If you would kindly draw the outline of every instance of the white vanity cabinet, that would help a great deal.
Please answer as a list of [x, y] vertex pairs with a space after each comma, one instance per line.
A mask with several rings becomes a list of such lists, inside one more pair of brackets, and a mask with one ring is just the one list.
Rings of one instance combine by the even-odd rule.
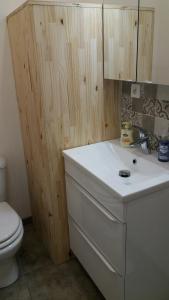
[[68, 206], [69, 222], [70, 246], [73, 252], [82, 264], [91, 277], [105, 297], [105, 298], [110, 300], [115, 299], [120, 300], [124, 300], [124, 284], [125, 262], [125, 247], [126, 225], [112, 215], [101, 205], [81, 186], [70, 176], [66, 174], [66, 185]]
[[[105, 184], [94, 171], [95, 167], [99, 174], [100, 170], [106, 173], [109, 168], [116, 167], [109, 156], [110, 152], [110, 141], [105, 144], [100, 142], [95, 156], [91, 157], [93, 145], [78, 148], [64, 151], [65, 162], [66, 185], [69, 220], [70, 246], [73, 252], [93, 280], [104, 296], [106, 300], [169, 300], [169, 236], [168, 232], [169, 228], [169, 183], [164, 183], [165, 178], [169, 181], [168, 171], [167, 170], [164, 179], [160, 173], [163, 169], [155, 165], [154, 169], [163, 184], [163, 188], [156, 186], [123, 197], [114, 189]], [[119, 152], [127, 151], [114, 148], [112, 152], [114, 157], [117, 157], [115, 151], [119, 154], [124, 156], [122, 159], [127, 161], [127, 154]], [[105, 155], [103, 161], [98, 149], [106, 144], [108, 152], [104, 147]], [[147, 170], [147, 176], [146, 181], [150, 180], [152, 186], [152, 180]], [[129, 186], [130, 181], [124, 181], [124, 185]], [[145, 162], [141, 160], [140, 169]], [[99, 160], [101, 164], [94, 164]], [[83, 151], [87, 153], [83, 157]], [[80, 163], [81, 155], [83, 163]], [[140, 172], [144, 172], [141, 168]], [[148, 183], [140, 183], [144, 185]]]

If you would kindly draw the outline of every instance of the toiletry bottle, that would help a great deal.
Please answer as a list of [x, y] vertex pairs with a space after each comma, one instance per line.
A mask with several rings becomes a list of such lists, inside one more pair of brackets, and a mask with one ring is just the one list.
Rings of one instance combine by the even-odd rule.
[[125, 147], [129, 147], [130, 144], [133, 143], [133, 130], [131, 122], [124, 122], [122, 123], [121, 132], [121, 145]]
[[169, 160], [169, 139], [167, 137], [163, 137], [159, 142], [158, 155], [158, 160], [162, 162], [168, 162]]

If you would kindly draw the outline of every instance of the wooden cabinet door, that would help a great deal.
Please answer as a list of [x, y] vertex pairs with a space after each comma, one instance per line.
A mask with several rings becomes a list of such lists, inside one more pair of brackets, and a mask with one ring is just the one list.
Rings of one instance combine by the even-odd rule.
[[137, 52], [137, 44], [138, 22], [138, 1], [137, 0], [133, 1], [119, 1], [111, 1], [111, 4], [105, 4], [104, 7], [104, 65], [104, 79], [127, 80], [136, 81], [136, 74]]
[[154, 23], [154, 9], [150, 7], [140, 7], [139, 12], [139, 25], [138, 46], [138, 55], [137, 76], [137, 81], [142, 82], [152, 82], [152, 71], [153, 51], [153, 43]]
[[138, 81], [150, 81], [157, 84], [169, 84], [169, 61], [168, 57], [169, 53], [169, 36], [168, 32], [169, 24], [169, 1], [163, 0], [140, 0], [140, 21], [139, 40], [138, 49], [139, 47], [138, 64]]

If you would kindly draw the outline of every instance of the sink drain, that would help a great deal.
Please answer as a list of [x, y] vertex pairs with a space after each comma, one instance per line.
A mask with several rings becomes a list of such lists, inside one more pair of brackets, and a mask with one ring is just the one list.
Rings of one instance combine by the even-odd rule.
[[120, 170], [119, 172], [119, 176], [125, 178], [127, 178], [131, 176], [131, 174], [129, 170]]

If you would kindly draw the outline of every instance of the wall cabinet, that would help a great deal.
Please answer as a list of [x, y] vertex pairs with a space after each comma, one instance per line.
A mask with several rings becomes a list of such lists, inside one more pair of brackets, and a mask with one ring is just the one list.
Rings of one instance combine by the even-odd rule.
[[107, 79], [114, 79], [131, 81], [152, 82], [152, 66], [153, 44], [154, 11], [151, 7], [139, 7], [139, 3], [138, 0], [123, 0], [119, 1], [113, 0], [113, 4], [104, 4], [104, 77]]
[[29, 1], [8, 17], [8, 23], [17, 93], [26, 163], [27, 167], [34, 225], [45, 244], [52, 258], [56, 263], [60, 263], [69, 258], [69, 245], [67, 211], [65, 196], [64, 168], [62, 154], [62, 150], [103, 140], [119, 137], [118, 88], [118, 84], [111, 81], [103, 81], [102, 5], [96, 4], [80, 4], [62, 3], [58, 4], [54, 1], [35, 1]]
[[105, 1], [104, 8], [104, 77], [108, 79], [116, 79], [143, 82], [150, 82], [158, 84], [169, 84], [169, 62], [168, 58], [169, 48], [169, 37], [166, 29], [169, 25], [169, 20], [168, 15], [169, 9], [169, 5], [168, 1], [162, 0], [134, 0], [136, 1], [124, 0], [119, 1], [115, 0], [111, 0], [111, 4]]
[[139, 21], [138, 42], [138, 50], [137, 71], [137, 81], [140, 82], [152, 82], [152, 70], [153, 50], [153, 43], [154, 23], [154, 9], [150, 7], [140, 7], [139, 10]]
[[133, 1], [127, 1], [124, 6], [124, 1], [112, 1], [112, 4], [104, 4], [104, 77], [107, 79], [123, 80], [127, 80], [136, 81], [136, 74], [137, 52], [137, 44], [138, 22], [138, 4], [137, 0]]
[[[139, 38], [138, 69], [138, 81], [147, 81], [144, 79], [147, 79], [153, 83], [169, 85], [169, 61], [168, 57], [169, 51], [169, 36], [168, 32], [169, 24], [169, 1], [163, 0], [140, 0], [140, 34]], [[145, 73], [146, 65], [144, 62], [144, 57], [148, 54], [151, 59], [147, 59], [147, 65], [149, 69], [149, 74], [147, 78], [142, 75]], [[143, 14], [146, 10], [146, 17], [144, 20]], [[146, 24], [145, 29], [143, 29], [143, 24]], [[144, 39], [141, 37], [144, 36]]]

